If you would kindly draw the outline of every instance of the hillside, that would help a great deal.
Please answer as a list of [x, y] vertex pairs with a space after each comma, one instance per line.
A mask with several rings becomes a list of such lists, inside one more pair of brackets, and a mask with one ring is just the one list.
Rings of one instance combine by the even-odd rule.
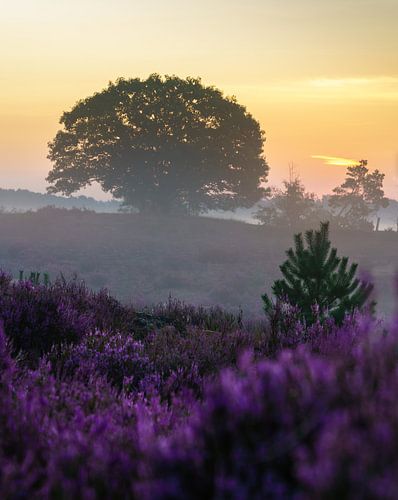
[[120, 204], [116, 201], [99, 201], [93, 198], [84, 196], [66, 197], [47, 194], [37, 193], [24, 189], [0, 189], [0, 209], [3, 211], [14, 211], [21, 212], [40, 209], [46, 206], [51, 206], [70, 209], [72, 208], [87, 209], [102, 213], [113, 213], [118, 211]]
[[[261, 313], [261, 294], [270, 287], [279, 274], [279, 266], [284, 259], [284, 252], [292, 243], [292, 234], [280, 228], [266, 228], [238, 222], [201, 218], [161, 218], [124, 214], [103, 214], [49, 210], [44, 212], [19, 214], [0, 214], [0, 232], [2, 239], [0, 250], [0, 266], [17, 276], [20, 269], [29, 270], [48, 271], [53, 278], [61, 272], [68, 276], [75, 273], [95, 289], [106, 286], [122, 300], [145, 304], [167, 300], [169, 293], [190, 303], [207, 305], [218, 304], [229, 309], [237, 309], [240, 305], [247, 312]], [[393, 275], [398, 266], [398, 235], [394, 232], [363, 233], [332, 232], [331, 237], [339, 252], [358, 262], [361, 268], [374, 274], [379, 294], [380, 309], [385, 312], [390, 310], [393, 299], [392, 286]]]

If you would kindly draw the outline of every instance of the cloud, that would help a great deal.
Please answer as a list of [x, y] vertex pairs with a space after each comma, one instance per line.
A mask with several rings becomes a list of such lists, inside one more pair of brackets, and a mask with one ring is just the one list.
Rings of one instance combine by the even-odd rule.
[[330, 156], [322, 155], [311, 155], [311, 158], [316, 159], [320, 159], [324, 161], [324, 164], [334, 166], [350, 166], [358, 164], [360, 162], [357, 160], [349, 159], [347, 158]]

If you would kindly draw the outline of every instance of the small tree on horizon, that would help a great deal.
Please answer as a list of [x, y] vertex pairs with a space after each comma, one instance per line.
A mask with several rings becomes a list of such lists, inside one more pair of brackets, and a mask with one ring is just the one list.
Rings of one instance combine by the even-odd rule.
[[270, 201], [270, 205], [261, 208], [255, 213], [255, 218], [265, 225], [283, 225], [289, 227], [296, 227], [302, 222], [306, 220], [314, 210], [316, 202], [315, 194], [306, 192], [305, 188], [298, 176], [283, 181], [283, 189], [274, 189], [273, 194]]
[[314, 193], [307, 192], [299, 176], [294, 174], [293, 168], [291, 166], [289, 180], [283, 180], [283, 189], [274, 189], [268, 206], [261, 207], [254, 216], [261, 224], [265, 225], [287, 227], [295, 229], [301, 228], [304, 224], [307, 225], [317, 224], [322, 220], [329, 220], [333, 218], [332, 214], [325, 209]]
[[216, 88], [203, 85], [199, 79], [190, 78], [182, 79], [175, 76], [161, 76], [154, 74], [145, 79], [119, 79], [100, 92], [79, 102], [69, 111], [63, 114], [60, 121], [63, 126], [49, 145], [49, 158], [54, 164], [48, 175], [49, 192], [69, 195], [94, 182], [98, 182], [103, 190], [122, 200], [125, 206], [148, 212], [197, 214], [211, 209], [230, 210], [240, 207], [251, 207], [268, 192], [264, 187], [269, 169], [263, 155], [264, 134], [259, 124], [246, 109], [233, 98], [226, 97]]
[[360, 160], [358, 164], [348, 167], [344, 183], [334, 189], [333, 194], [328, 199], [328, 204], [332, 210], [336, 221], [341, 228], [348, 229], [366, 229], [374, 226], [368, 219], [369, 216], [375, 213], [382, 207], [387, 207], [389, 203], [387, 198], [384, 197], [383, 182], [385, 175], [377, 169], [370, 173], [365, 160]]
[[[278, 302], [287, 302], [298, 307], [303, 318], [309, 324], [315, 320], [314, 307], [318, 308], [321, 315], [330, 316], [340, 323], [344, 318], [346, 314], [351, 313], [360, 308], [366, 303], [373, 289], [373, 284], [361, 280], [355, 277], [358, 264], [352, 263], [348, 268], [348, 257], [337, 257], [337, 248], [331, 248], [331, 243], [329, 239], [329, 222], [320, 224], [320, 230], [310, 230], [305, 232], [305, 242], [302, 233], [294, 235], [295, 249], [291, 248], [286, 252], [288, 259], [279, 267], [284, 278], [275, 281], [272, 287], [272, 291]], [[275, 305], [266, 293], [262, 296], [265, 311], [271, 316]]]

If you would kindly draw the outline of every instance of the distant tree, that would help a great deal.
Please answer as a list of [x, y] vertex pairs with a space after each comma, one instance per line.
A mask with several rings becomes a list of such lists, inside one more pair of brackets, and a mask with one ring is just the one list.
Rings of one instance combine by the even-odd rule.
[[263, 186], [267, 177], [268, 167], [263, 157], [264, 134], [256, 120], [233, 98], [224, 97], [219, 89], [204, 86], [199, 79], [170, 76], [163, 77], [154, 74], [145, 79], [119, 79], [104, 90], [78, 102], [72, 110], [63, 114], [60, 121], [63, 126], [49, 146], [49, 158], [54, 164], [48, 175], [49, 193], [61, 192], [68, 195], [95, 181], [106, 191], [123, 200], [126, 206], [137, 208], [141, 211], [197, 213], [213, 209], [231, 210], [241, 206], [250, 207], [268, 192]]
[[336, 187], [333, 191], [334, 194], [329, 197], [328, 203], [334, 214], [337, 222], [340, 227], [350, 229], [360, 229], [373, 228], [373, 225], [369, 222], [368, 217], [378, 211], [379, 208], [388, 206], [388, 199], [384, 197], [383, 182], [385, 175], [378, 170], [369, 173], [366, 160], [361, 160], [359, 164], [348, 167], [345, 182], [340, 186]]
[[313, 193], [306, 192], [305, 188], [298, 176], [292, 177], [288, 180], [283, 181], [284, 189], [275, 189], [270, 201], [270, 205], [261, 208], [255, 213], [255, 218], [265, 225], [279, 225], [292, 228], [296, 228], [300, 226], [304, 223], [312, 223], [316, 220], [320, 220], [328, 216], [326, 210], [323, 210]]
[[[298, 307], [303, 317], [307, 323], [312, 323], [315, 317], [314, 308], [318, 308], [321, 314], [333, 317], [337, 322], [341, 322], [345, 315], [364, 305], [373, 289], [373, 285], [355, 278], [358, 264], [354, 263], [347, 269], [348, 257], [338, 258], [336, 248], [331, 248], [331, 243], [329, 239], [329, 223], [321, 223], [320, 230], [316, 231], [310, 230], [305, 232], [305, 244], [301, 233], [294, 235], [295, 249], [290, 248], [286, 253], [288, 258], [280, 267], [284, 278], [274, 282], [272, 290], [277, 302], [287, 302]], [[266, 293], [263, 297], [265, 311], [271, 315], [275, 305]]]

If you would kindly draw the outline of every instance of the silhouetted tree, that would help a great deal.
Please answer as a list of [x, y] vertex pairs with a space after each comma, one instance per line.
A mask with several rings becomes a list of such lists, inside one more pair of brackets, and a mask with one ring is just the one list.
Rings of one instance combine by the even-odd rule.
[[348, 167], [345, 182], [340, 186], [336, 187], [333, 191], [334, 194], [329, 197], [328, 203], [334, 214], [337, 222], [340, 227], [350, 229], [362, 229], [373, 228], [373, 225], [369, 222], [368, 217], [376, 212], [379, 208], [388, 206], [388, 200], [384, 197], [383, 182], [385, 175], [378, 170], [369, 173], [366, 160], [361, 160], [358, 165]]
[[174, 76], [161, 77], [154, 73], [147, 79], [120, 79], [101, 92], [79, 102], [70, 111], [63, 114], [60, 121], [63, 126], [49, 146], [49, 158], [54, 164], [47, 178], [50, 192], [72, 193], [95, 181], [106, 191], [123, 200], [125, 205], [144, 211], [196, 213], [210, 209], [233, 209], [240, 206], [250, 207], [267, 193], [262, 184], [266, 181], [268, 167], [262, 155], [264, 136], [257, 121], [233, 98], [226, 98], [217, 88], [204, 86], [199, 79], [181, 79]]
[[330, 215], [320, 204], [313, 193], [306, 192], [305, 187], [297, 176], [292, 177], [288, 180], [283, 181], [284, 189], [275, 189], [269, 206], [265, 206], [259, 209], [255, 216], [263, 225], [284, 226], [292, 228], [296, 228], [304, 224], [312, 224], [326, 218]]
[[[305, 244], [301, 233], [294, 235], [295, 249], [290, 248], [286, 253], [288, 258], [280, 267], [284, 278], [273, 283], [272, 290], [277, 300], [297, 306], [307, 323], [312, 323], [316, 316], [314, 308], [319, 310], [319, 315], [328, 315], [334, 318], [337, 322], [341, 322], [345, 315], [364, 305], [374, 286], [370, 283], [361, 281], [355, 277], [358, 265], [354, 263], [347, 269], [348, 257], [338, 258], [336, 248], [331, 248], [331, 243], [329, 239], [329, 222], [321, 223], [320, 230], [316, 231], [310, 230], [305, 232]], [[265, 311], [271, 316], [275, 305], [266, 293], [263, 297]]]

